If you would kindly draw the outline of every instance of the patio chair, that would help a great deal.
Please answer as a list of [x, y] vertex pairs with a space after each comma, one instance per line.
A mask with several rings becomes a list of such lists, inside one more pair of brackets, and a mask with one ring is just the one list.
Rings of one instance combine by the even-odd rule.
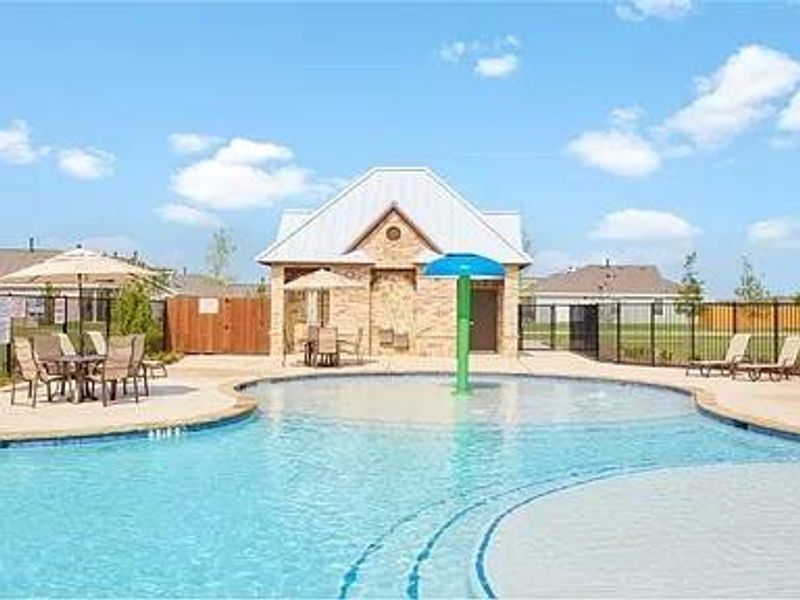
[[338, 343], [340, 354], [346, 354], [354, 356], [359, 364], [363, 362], [363, 343], [364, 333], [363, 328], [359, 328], [353, 339], [340, 339]]
[[108, 338], [106, 358], [96, 373], [90, 376], [92, 383], [101, 385], [103, 406], [108, 406], [109, 398], [115, 400], [119, 383], [125, 384], [128, 379], [133, 379], [133, 384], [135, 401], [139, 403], [138, 378], [131, 375], [134, 362], [135, 341], [133, 336], [112, 336]]
[[[14, 338], [13, 343], [14, 354], [17, 373], [28, 385], [28, 397], [32, 399], [31, 406], [35, 409], [37, 402], [37, 391], [40, 383], [45, 383], [48, 401], [52, 401], [52, 392], [51, 383], [56, 382], [65, 382], [65, 376], [48, 372], [38, 360], [31, 341], [25, 338]], [[15, 405], [17, 382], [12, 377], [11, 392], [11, 404]]]
[[339, 366], [338, 332], [336, 327], [319, 327], [317, 333], [316, 346], [314, 354], [314, 366]]
[[107, 352], [107, 346], [105, 338], [102, 332], [98, 331], [88, 331], [86, 334], [89, 340], [92, 349], [94, 353], [101, 356], [105, 356]]
[[764, 373], [768, 374], [771, 381], [780, 381], [783, 379], [788, 379], [796, 367], [800, 353], [800, 335], [786, 336], [777, 361], [773, 363], [742, 363], [735, 365], [732, 374], [733, 379], [739, 371], [747, 373], [751, 381], [759, 381]]
[[143, 379], [145, 395], [149, 395], [149, 385], [148, 370], [145, 366], [146, 337], [145, 334], [133, 334], [133, 351], [131, 367], [131, 379], [135, 380], [140, 377]]
[[692, 369], [696, 369], [701, 376], [709, 377], [714, 370], [718, 371], [722, 374], [732, 375], [735, 367], [747, 360], [747, 352], [751, 335], [746, 333], [740, 333], [732, 336], [724, 360], [694, 360], [690, 361], [686, 368], [686, 375], [688, 375]]
[[62, 332], [63, 333], [56, 333], [55, 336], [58, 342], [61, 352], [62, 356], [76, 356], [77, 354], [76, 350], [70, 338], [67, 334]]

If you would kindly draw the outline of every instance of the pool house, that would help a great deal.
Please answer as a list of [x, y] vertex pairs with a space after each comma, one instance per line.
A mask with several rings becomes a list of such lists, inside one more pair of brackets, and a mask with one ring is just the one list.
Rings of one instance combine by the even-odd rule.
[[[479, 210], [428, 168], [375, 168], [369, 170], [316, 210], [284, 210], [275, 241], [256, 260], [270, 269], [271, 306], [270, 351], [273, 356], [296, 350], [297, 342], [305, 335], [310, 315], [352, 337], [361, 331], [365, 353], [372, 355], [405, 354], [425, 356], [452, 356], [455, 346], [456, 297], [454, 280], [424, 278], [424, 265], [446, 253], [467, 252], [479, 253], [504, 265], [506, 273], [502, 280], [474, 281], [472, 293], [473, 317], [470, 348], [476, 352], [511, 354], [517, 353], [517, 313], [521, 270], [532, 261], [523, 249], [521, 219], [517, 212]], [[358, 284], [324, 291], [311, 297], [309, 292], [285, 289], [292, 281], [323, 268]], [[315, 309], [308, 311], [311, 298]]]

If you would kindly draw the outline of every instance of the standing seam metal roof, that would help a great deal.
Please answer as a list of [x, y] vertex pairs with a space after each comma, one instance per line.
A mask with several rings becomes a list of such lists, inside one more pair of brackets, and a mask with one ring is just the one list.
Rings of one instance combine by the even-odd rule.
[[528, 264], [530, 259], [521, 247], [521, 228], [518, 214], [506, 212], [482, 213], [459, 195], [431, 170], [423, 167], [407, 168], [376, 167], [354, 181], [328, 202], [309, 215], [294, 210], [284, 215], [276, 241], [255, 259], [262, 263], [313, 261], [345, 253], [352, 242], [382, 213], [393, 207], [403, 212], [445, 252], [473, 252], [507, 264]]

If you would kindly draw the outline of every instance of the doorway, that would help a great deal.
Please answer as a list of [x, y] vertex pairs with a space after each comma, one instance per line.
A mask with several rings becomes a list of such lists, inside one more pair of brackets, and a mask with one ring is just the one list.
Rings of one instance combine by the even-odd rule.
[[471, 351], [488, 352], [497, 352], [498, 293], [496, 289], [479, 289], [472, 289], [472, 317], [470, 343]]

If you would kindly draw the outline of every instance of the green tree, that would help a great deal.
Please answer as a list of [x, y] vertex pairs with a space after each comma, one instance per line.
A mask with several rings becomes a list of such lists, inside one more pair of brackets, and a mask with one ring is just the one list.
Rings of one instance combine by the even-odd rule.
[[736, 299], [741, 302], [748, 303], [755, 303], [768, 301], [771, 299], [771, 295], [761, 277], [756, 272], [752, 264], [746, 255], [742, 256], [740, 279], [738, 287], [735, 290]]
[[209, 243], [206, 255], [206, 273], [212, 279], [220, 283], [227, 283], [231, 278], [230, 271], [232, 262], [232, 258], [236, 250], [230, 231], [225, 229], [220, 229], [214, 233]]
[[261, 277], [256, 287], [256, 294], [259, 296], [266, 296], [268, 293], [268, 288], [265, 277]]
[[119, 335], [126, 335], [142, 333], [152, 335], [155, 323], [150, 302], [150, 288], [145, 282], [135, 281], [126, 284], [121, 288], [112, 312], [112, 327], [114, 332]]
[[683, 264], [683, 273], [679, 287], [679, 300], [676, 307], [677, 313], [689, 316], [696, 316], [704, 299], [704, 283], [699, 274], [697, 263], [697, 252], [694, 251], [686, 255]]

